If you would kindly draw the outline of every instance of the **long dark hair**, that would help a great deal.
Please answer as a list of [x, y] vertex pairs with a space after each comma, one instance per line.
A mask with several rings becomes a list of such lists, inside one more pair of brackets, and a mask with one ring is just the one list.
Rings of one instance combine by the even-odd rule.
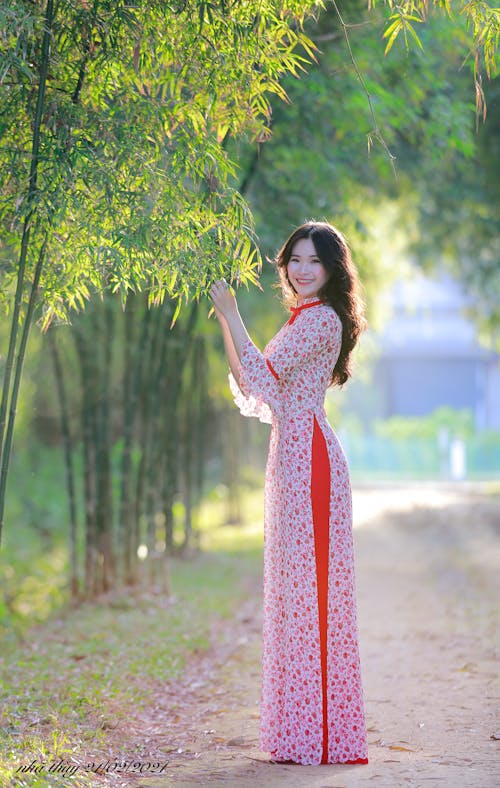
[[318, 298], [332, 306], [340, 318], [343, 327], [341, 349], [330, 380], [330, 386], [335, 384], [342, 386], [352, 374], [351, 353], [367, 324], [364, 315], [364, 303], [359, 294], [359, 280], [347, 242], [340, 231], [326, 222], [309, 221], [297, 228], [286, 241], [272, 262], [276, 266], [280, 281], [274, 286], [281, 287], [285, 309], [296, 304], [296, 292], [288, 278], [287, 267], [295, 243], [301, 239], [308, 238], [312, 240], [317, 254], [326, 272], [330, 274], [328, 279], [318, 292]]

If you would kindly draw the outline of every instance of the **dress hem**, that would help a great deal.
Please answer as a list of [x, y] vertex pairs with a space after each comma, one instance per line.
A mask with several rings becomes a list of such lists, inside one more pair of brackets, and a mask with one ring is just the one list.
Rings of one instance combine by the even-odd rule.
[[309, 766], [310, 765], [366, 765], [370, 762], [368, 758], [360, 758], [343, 761], [333, 761], [323, 760], [318, 764], [305, 764], [299, 761], [295, 761], [292, 759], [281, 758], [271, 752], [270, 755], [270, 761], [276, 763], [288, 764], [303, 765]]

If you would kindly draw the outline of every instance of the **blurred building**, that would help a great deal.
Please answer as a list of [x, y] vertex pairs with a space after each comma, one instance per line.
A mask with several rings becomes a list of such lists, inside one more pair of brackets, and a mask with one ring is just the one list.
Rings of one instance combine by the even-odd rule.
[[433, 280], [415, 272], [413, 277], [397, 282], [390, 293], [388, 306], [390, 317], [382, 333], [377, 336], [380, 353], [373, 376], [379, 415], [383, 418], [395, 415], [410, 416], [423, 416], [442, 406], [471, 409], [478, 429], [500, 429], [500, 356], [479, 344], [476, 325], [465, 314], [471, 301], [455, 280], [446, 276]]

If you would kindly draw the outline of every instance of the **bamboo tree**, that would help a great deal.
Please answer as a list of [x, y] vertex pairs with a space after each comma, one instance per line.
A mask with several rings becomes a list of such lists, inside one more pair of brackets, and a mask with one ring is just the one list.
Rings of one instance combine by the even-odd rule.
[[[129, 294], [124, 312], [124, 335], [125, 339], [124, 360], [124, 399], [122, 409], [122, 425], [123, 447], [121, 457], [120, 497], [119, 510], [118, 541], [122, 546], [122, 572], [125, 583], [134, 584], [137, 579], [137, 551], [139, 544], [139, 537], [136, 508], [132, 455], [136, 433], [140, 426], [139, 414], [142, 408], [141, 393], [152, 335], [154, 310], [148, 308], [146, 298], [139, 299], [137, 295]], [[142, 305], [142, 310], [137, 309], [138, 303]]]
[[[212, 422], [211, 403], [208, 390], [208, 377], [207, 344], [204, 336], [199, 336], [197, 344], [197, 356], [195, 367], [201, 379], [202, 385], [198, 387], [193, 384], [196, 395], [193, 424], [195, 430], [196, 442], [193, 453], [194, 469], [193, 473], [195, 498], [198, 505], [195, 511], [198, 513], [204, 490], [205, 469], [209, 456], [210, 431], [209, 426]], [[196, 543], [199, 547], [199, 531], [196, 527], [196, 520], [193, 529]]]
[[153, 318], [153, 328], [152, 339], [149, 348], [144, 349], [148, 352], [144, 378], [142, 382], [141, 411], [141, 454], [137, 473], [135, 497], [135, 511], [136, 529], [145, 520], [147, 528], [143, 537], [150, 552], [153, 548], [151, 541], [151, 525], [146, 506], [149, 483], [148, 476], [151, 448], [153, 437], [153, 417], [155, 401], [155, 391], [158, 384], [159, 360], [161, 356], [161, 348], [164, 330], [162, 309], [156, 309]]
[[112, 534], [113, 520], [113, 511], [111, 477], [111, 422], [110, 383], [112, 363], [113, 334], [114, 326], [113, 313], [108, 299], [103, 299], [96, 304], [94, 328], [92, 339], [96, 362], [96, 376], [99, 382], [98, 398], [95, 404], [94, 434], [95, 472], [96, 506], [95, 516], [98, 557], [98, 590], [107, 591], [112, 587], [115, 571]]
[[180, 546], [180, 551], [184, 552], [190, 547], [195, 529], [196, 504], [201, 500], [203, 485], [203, 471], [206, 459], [206, 447], [205, 442], [206, 424], [207, 378], [206, 351], [203, 335], [198, 333], [190, 344], [190, 355], [184, 395], [182, 399], [183, 449], [183, 457], [181, 477], [183, 481], [183, 497], [185, 514], [183, 542]]
[[189, 348], [193, 339], [200, 306], [194, 301], [190, 309], [187, 319], [183, 325], [181, 336], [170, 354], [168, 369], [163, 382], [162, 417], [163, 432], [162, 443], [165, 447], [164, 461], [162, 465], [163, 480], [161, 502], [162, 510], [164, 514], [165, 541], [167, 552], [174, 552], [172, 507], [178, 487], [179, 473], [179, 453], [178, 449], [180, 436], [179, 423], [179, 417], [181, 413], [181, 398], [183, 391], [184, 376], [189, 357]]
[[110, 589], [115, 583], [116, 569], [113, 545], [113, 506], [111, 456], [112, 441], [111, 428], [111, 377], [114, 324], [112, 304], [96, 298], [86, 314], [76, 321], [73, 332], [79, 365], [82, 390], [80, 407], [81, 413], [85, 511], [85, 543], [86, 547], [85, 570], [85, 593], [90, 596]]
[[[170, 304], [166, 308], [158, 310], [158, 342], [155, 353], [154, 363], [150, 367], [150, 376], [148, 386], [149, 405], [147, 422], [144, 426], [146, 436], [143, 446], [144, 474], [143, 513], [147, 527], [146, 543], [151, 553], [156, 552], [156, 520], [158, 495], [157, 488], [159, 481], [158, 470], [161, 466], [161, 459], [165, 449], [159, 438], [162, 417], [166, 417], [163, 412], [162, 403], [166, 370], [172, 344], [178, 343], [182, 328], [179, 323], [172, 332], [167, 330], [167, 318], [171, 318]], [[167, 414], [167, 417], [175, 418], [175, 414]]]
[[22, 374], [27, 345], [38, 295], [38, 289], [47, 247], [47, 234], [39, 252], [30, 293], [23, 324], [23, 328], [14, 367], [14, 378], [12, 383], [11, 392], [9, 414], [1, 461], [0, 486], [0, 535], [1, 537], [5, 505], [6, 485], [12, 447], [14, 428]]
[[82, 439], [83, 481], [85, 516], [85, 550], [84, 573], [84, 588], [86, 596], [91, 596], [94, 592], [96, 585], [96, 572], [97, 552], [95, 515], [96, 497], [96, 487], [94, 471], [95, 467], [95, 456], [93, 438], [95, 431], [94, 425], [95, 413], [94, 402], [96, 398], [95, 385], [95, 376], [84, 335], [81, 321], [75, 327], [72, 333], [77, 353], [80, 369], [81, 393], [81, 403], [80, 407]]
[[54, 374], [59, 402], [61, 430], [63, 440], [68, 498], [70, 528], [69, 533], [70, 575], [70, 587], [72, 598], [77, 599], [79, 595], [78, 562], [77, 553], [77, 509], [74, 460], [74, 447], [70, 424], [69, 407], [64, 377], [63, 366], [57, 346], [53, 327], [48, 333], [48, 341], [54, 368]]
[[136, 580], [137, 542], [134, 538], [133, 516], [132, 467], [132, 456], [133, 442], [138, 416], [139, 391], [141, 387], [146, 346], [148, 346], [152, 312], [145, 304], [140, 326], [136, 325], [141, 316], [137, 308], [138, 296], [130, 292], [127, 297], [126, 307], [123, 312], [124, 328], [124, 354], [123, 358], [124, 374], [122, 417], [122, 427], [123, 445], [121, 461], [120, 495], [118, 533], [118, 544], [122, 546], [119, 552], [121, 556], [123, 580], [128, 584], [133, 584]]
[[[0, 407], [0, 540], [2, 536], [5, 502], [5, 494], [12, 442], [12, 437], [27, 336], [17, 358], [14, 384], [11, 391], [11, 378], [16, 350], [19, 325], [21, 320], [27, 257], [33, 218], [35, 210], [41, 136], [48, 69], [49, 68], [52, 28], [54, 17], [54, 0], [47, 0], [40, 57], [40, 70], [34, 119], [29, 178], [27, 192], [27, 210], [23, 225], [21, 245], [17, 271], [17, 282], [13, 307], [9, 344], [6, 360]], [[7, 411], [10, 403], [10, 411], [8, 431], [4, 444]], [[39, 275], [45, 252], [45, 245], [39, 255]], [[28, 319], [32, 320], [33, 308], [25, 318], [25, 325], [29, 331]]]

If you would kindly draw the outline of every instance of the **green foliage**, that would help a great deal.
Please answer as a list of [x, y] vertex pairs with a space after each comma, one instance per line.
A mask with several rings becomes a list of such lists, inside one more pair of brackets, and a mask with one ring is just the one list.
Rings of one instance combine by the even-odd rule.
[[[317, 47], [301, 27], [309, 15], [318, 13], [323, 3], [292, 0], [238, 3], [189, 1], [175, 6], [161, 2], [149, 3], [139, 11], [128, 3], [104, 2], [89, 4], [67, 0], [57, 4], [41, 142], [42, 165], [35, 198], [26, 201], [34, 91], [38, 80], [39, 39], [43, 20], [41, 4], [3, 3], [0, 10], [0, 150], [2, 199], [0, 209], [4, 238], [1, 254], [3, 300], [8, 299], [15, 271], [21, 224], [30, 208], [34, 208], [33, 241], [28, 267], [30, 271], [48, 227], [52, 228], [40, 290], [45, 328], [53, 318], [66, 320], [70, 309], [82, 309], [92, 290], [106, 288], [125, 296], [128, 289], [148, 289], [151, 304], [168, 297], [179, 299], [179, 304], [207, 292], [210, 282], [221, 274], [247, 285], [254, 283], [261, 264], [251, 213], [235, 187], [235, 160], [227, 153], [228, 140], [243, 137], [262, 142], [270, 138], [271, 96], [287, 99], [289, 92], [282, 78], [288, 73], [297, 76], [317, 54]], [[475, 70], [482, 56], [488, 75], [494, 76], [494, 56], [498, 33], [498, 10], [483, 2], [461, 2], [458, 14], [470, 27], [469, 37], [460, 41], [463, 52], [471, 35]], [[427, 2], [387, 2], [384, 14], [370, 15], [391, 46], [400, 34], [428, 52], [424, 32], [414, 32], [427, 16]], [[384, 98], [383, 79], [370, 68], [368, 89], [373, 96], [381, 126], [387, 130], [386, 107], [392, 127], [399, 127], [398, 113], [406, 113], [409, 129], [414, 118], [410, 96], [398, 100], [392, 85]], [[334, 88], [348, 101], [354, 129], [365, 99], [345, 84]], [[375, 38], [367, 50], [358, 66], [365, 73], [362, 60], [378, 61]], [[336, 71], [348, 68], [344, 52], [337, 48]], [[350, 131], [337, 125], [334, 138], [346, 142]], [[309, 79], [306, 87], [318, 107], [321, 97]], [[458, 28], [449, 3], [434, 3], [444, 9]], [[422, 80], [404, 81], [414, 92], [422, 87]], [[430, 55], [428, 71], [435, 66]]]
[[348, 458], [352, 477], [355, 483], [359, 481], [418, 479], [435, 480], [453, 478], [452, 460], [451, 453], [455, 439], [462, 441], [465, 463], [465, 476], [467, 480], [498, 480], [500, 464], [500, 432], [493, 430], [476, 431], [471, 411], [442, 407], [425, 417], [394, 416], [383, 420], [375, 420], [369, 431], [363, 429], [360, 421], [351, 415], [342, 420], [342, 439]]
[[[481, 72], [481, 65], [483, 65], [489, 78], [493, 77], [496, 67], [495, 56], [498, 45], [498, 39], [500, 28], [500, 9], [491, 7], [490, 3], [483, 0], [460, 0], [458, 14], [465, 18], [467, 27], [472, 32], [471, 51], [474, 63], [474, 78], [477, 87], [479, 83]], [[425, 0], [384, 0], [384, 4], [390, 11], [387, 27], [384, 32], [383, 37], [388, 39], [385, 51], [385, 55], [389, 52], [397, 38], [402, 34], [407, 49], [411, 41], [415, 42], [423, 50], [422, 42], [415, 29], [415, 24], [421, 24], [426, 21], [429, 10], [429, 3]], [[454, 17], [451, 0], [434, 0], [431, 7], [443, 10], [450, 20]], [[369, 6], [373, 8], [376, 4], [375, 0], [369, 0]]]
[[456, 410], [450, 407], [440, 407], [431, 414], [424, 417], [412, 417], [394, 416], [389, 419], [374, 421], [374, 434], [397, 440], [410, 440], [416, 438], [438, 438], [442, 431], [453, 437], [460, 437], [464, 439], [473, 435], [475, 431], [473, 413], [468, 410]]
[[269, 135], [270, 94], [287, 97], [279, 81], [287, 70], [295, 74], [314, 53], [314, 46], [301, 29], [301, 23], [320, 3], [268, 2], [263, 3], [187, 2], [176, 10], [162, 2], [149, 3], [140, 10], [126, 2], [58, 3], [55, 16], [40, 151], [42, 161], [35, 198], [26, 200], [34, 89], [37, 84], [37, 48], [42, 19], [39, 6], [13, 2], [3, 9], [5, 27], [1, 36], [0, 73], [3, 79], [0, 100], [2, 123], [0, 147], [2, 198], [0, 217], [5, 232], [2, 289], [5, 298], [14, 275], [21, 225], [29, 209], [34, 210], [30, 266], [49, 226], [48, 264], [41, 278], [40, 296], [44, 309], [42, 324], [46, 327], [54, 317], [65, 320], [69, 309], [81, 309], [93, 289], [125, 293], [130, 289], [148, 289], [151, 303], [159, 303], [167, 296], [184, 300], [205, 293], [212, 279], [224, 275], [245, 283], [253, 281], [260, 262], [248, 206], [228, 180], [236, 171], [225, 149], [227, 139], [246, 133], [253, 139], [264, 139]]
[[[424, 267], [446, 266], [462, 280], [476, 300], [474, 315], [491, 335], [498, 320], [500, 285], [498, 259], [498, 164], [498, 80], [492, 80], [489, 90], [490, 115], [477, 134], [474, 127], [474, 100], [467, 71], [461, 67], [470, 42], [463, 15], [450, 20], [441, 13], [430, 14], [418, 33], [424, 49], [394, 47], [386, 58], [381, 55], [380, 40], [387, 22], [381, 7], [364, 14], [361, 3], [350, 5], [341, 21], [334, 10], [328, 10], [309, 31], [320, 51], [305, 80], [285, 79], [284, 86], [293, 103], [286, 107], [276, 103], [273, 113], [273, 135], [260, 154], [247, 192], [266, 253], [274, 253], [287, 230], [308, 218], [325, 218], [341, 226], [349, 239], [361, 274], [371, 322], [378, 320], [381, 292], [399, 272], [398, 260], [411, 258]], [[345, 49], [344, 28], [349, 37], [351, 51], [370, 97], [378, 130], [395, 159], [396, 179], [385, 147], [373, 144], [369, 156], [363, 153], [368, 138], [376, 141], [373, 116], [357, 72]]]
[[46, 330], [53, 320], [67, 321], [71, 312], [81, 310], [93, 292], [119, 293], [124, 305], [130, 292], [147, 291], [148, 306], [162, 304], [167, 297], [177, 301], [170, 328], [174, 327], [183, 303], [207, 293], [213, 279], [223, 276], [242, 284], [254, 283], [261, 263], [249, 208], [232, 182], [236, 167], [226, 153], [227, 140], [245, 133], [255, 140], [269, 136], [270, 94], [286, 97], [279, 80], [286, 72], [296, 73], [313, 54], [314, 46], [303, 31], [304, 20], [321, 6], [320, 2], [299, 3], [293, 0], [240, 3], [187, 1], [178, 9], [159, 1], [141, 7], [104, 0], [88, 3], [47, 0], [43, 14], [38, 5], [10, 2], [4, 10], [5, 29], [0, 34], [0, 188], [0, 219], [4, 240], [0, 252], [2, 301], [13, 301], [11, 328], [0, 407], [0, 534], [2, 529], [6, 486], [20, 383], [29, 332], [37, 307], [41, 307], [40, 324]]

